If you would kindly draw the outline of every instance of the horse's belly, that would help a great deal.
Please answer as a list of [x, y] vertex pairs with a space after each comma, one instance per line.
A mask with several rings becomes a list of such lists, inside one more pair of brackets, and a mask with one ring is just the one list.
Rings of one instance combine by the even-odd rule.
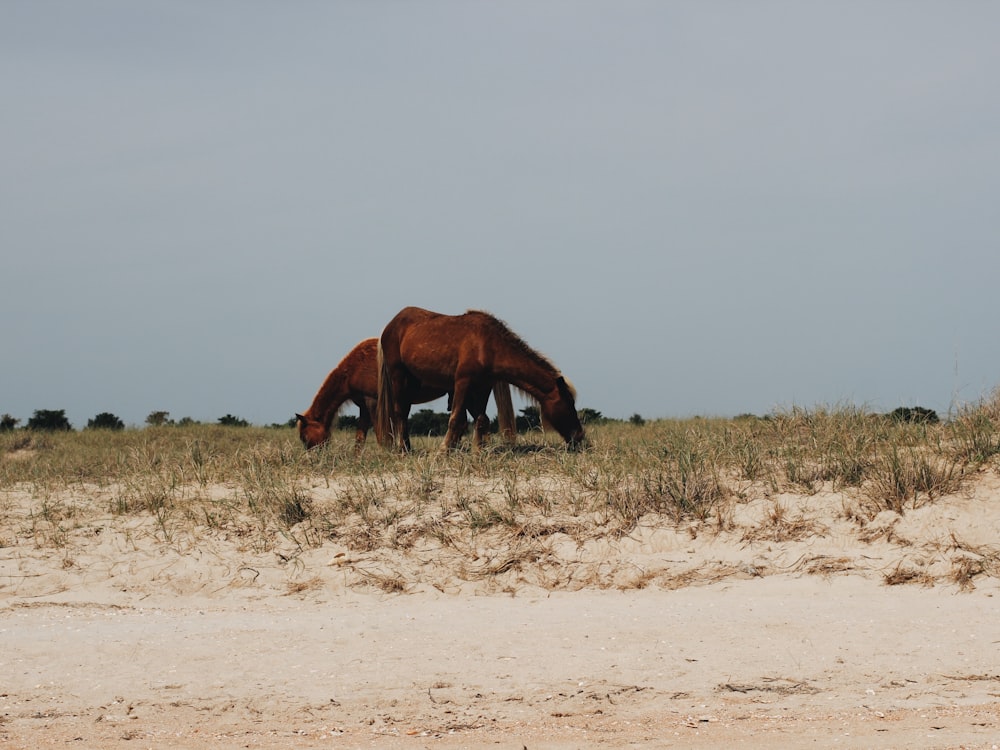
[[452, 390], [454, 386], [454, 376], [452, 372], [444, 373], [434, 370], [429, 370], [425, 368], [417, 368], [409, 367], [407, 368], [416, 380], [420, 383], [421, 387], [427, 390], [438, 390], [442, 392], [447, 392]]
[[452, 390], [458, 360], [446, 350], [424, 346], [416, 346], [408, 347], [404, 345], [400, 350], [402, 362], [408, 371], [425, 387], [437, 388], [447, 391]]

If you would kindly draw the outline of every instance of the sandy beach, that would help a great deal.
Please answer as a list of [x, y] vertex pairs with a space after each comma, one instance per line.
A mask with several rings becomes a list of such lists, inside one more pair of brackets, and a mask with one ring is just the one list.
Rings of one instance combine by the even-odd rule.
[[[26, 533], [35, 499], [27, 489], [6, 492], [0, 549], [0, 745], [12, 748], [542, 748], [633, 747], [994, 748], [1000, 745], [1000, 542], [1000, 477], [987, 469], [961, 492], [901, 515], [887, 512], [864, 523], [846, 517], [836, 492], [783, 496], [742, 504], [726, 528], [712, 533], [679, 524], [640, 525], [620, 538], [573, 539], [556, 531], [542, 537], [541, 551], [507, 566], [484, 557], [491, 575], [473, 576], [444, 551], [424, 544], [359, 552], [331, 541], [311, 547], [259, 550], [228, 533], [157, 533], [153, 517], [94, 518], [75, 526], [55, 548]], [[91, 491], [72, 490], [78, 503]]]

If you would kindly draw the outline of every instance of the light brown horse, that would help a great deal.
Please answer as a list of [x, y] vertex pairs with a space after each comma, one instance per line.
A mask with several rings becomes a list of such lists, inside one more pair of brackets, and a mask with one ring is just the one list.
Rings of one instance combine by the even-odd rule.
[[[327, 442], [333, 422], [345, 402], [349, 400], [358, 405], [359, 413], [355, 445], [360, 449], [365, 443], [376, 408], [378, 382], [377, 339], [371, 338], [358, 343], [329, 374], [318, 391], [310, 407], [302, 414], [296, 414], [299, 436], [305, 447], [310, 449]], [[497, 382], [493, 390], [501, 432], [507, 442], [513, 442], [515, 434], [515, 420], [510, 388], [506, 383]], [[413, 403], [425, 403], [450, 394], [449, 390], [433, 387], [417, 387], [407, 393]], [[483, 437], [480, 433], [473, 438], [481, 445]], [[449, 412], [453, 406], [449, 398]]]
[[446, 315], [415, 307], [407, 307], [400, 311], [384, 328], [378, 344], [379, 378], [376, 430], [380, 442], [405, 450], [408, 446], [407, 419], [412, 402], [411, 393], [423, 387], [453, 392], [453, 404], [443, 448], [452, 449], [466, 428], [466, 410], [474, 417], [477, 429], [486, 422], [485, 409], [490, 391], [498, 381], [512, 384], [538, 403], [543, 425], [556, 430], [572, 448], [581, 445], [586, 438], [575, 408], [575, 390], [549, 360], [531, 348], [501, 321], [488, 313], [471, 310], [461, 315]]

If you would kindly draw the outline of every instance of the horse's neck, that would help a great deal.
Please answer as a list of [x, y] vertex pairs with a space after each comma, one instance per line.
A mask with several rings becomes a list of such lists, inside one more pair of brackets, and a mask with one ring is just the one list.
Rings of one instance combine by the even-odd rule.
[[316, 419], [328, 425], [344, 401], [348, 399], [346, 374], [339, 368], [331, 372], [316, 395], [310, 410], [311, 415]]
[[516, 367], [511, 364], [497, 368], [495, 372], [497, 379], [509, 383], [530, 396], [537, 401], [541, 401], [555, 388], [559, 373], [553, 369], [529, 357], [524, 357]]

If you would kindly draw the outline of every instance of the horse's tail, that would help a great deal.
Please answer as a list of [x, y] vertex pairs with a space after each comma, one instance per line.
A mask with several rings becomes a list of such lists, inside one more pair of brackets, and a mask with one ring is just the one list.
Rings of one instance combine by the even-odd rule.
[[374, 423], [374, 427], [377, 441], [384, 446], [390, 446], [393, 440], [391, 418], [394, 411], [394, 402], [391, 385], [391, 378], [385, 362], [381, 338], [379, 338], [377, 346], [377, 368], [378, 376], [377, 403]]
[[494, 384], [493, 393], [497, 408], [497, 413], [500, 432], [506, 443], [513, 444], [516, 439], [516, 424], [511, 393], [511, 386], [507, 383], [498, 381]]

